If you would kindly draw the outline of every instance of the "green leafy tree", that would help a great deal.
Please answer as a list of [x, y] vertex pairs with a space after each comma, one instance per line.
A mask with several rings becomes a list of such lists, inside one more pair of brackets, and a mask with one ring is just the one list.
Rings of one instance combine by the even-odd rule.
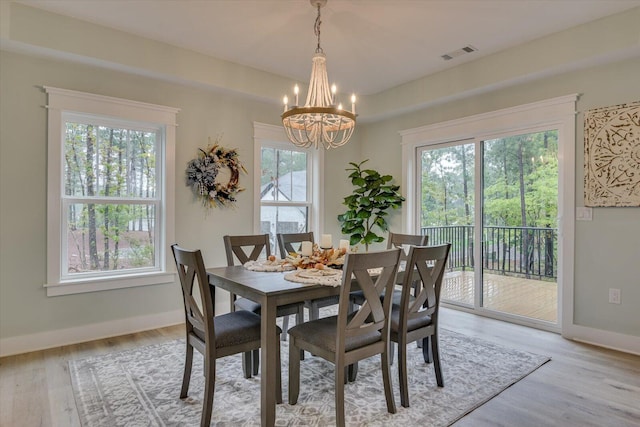
[[368, 161], [368, 159], [358, 163], [349, 162], [352, 167], [345, 170], [351, 171], [349, 177], [355, 188], [352, 194], [344, 198], [343, 204], [347, 206], [347, 210], [344, 214], [338, 215], [338, 220], [341, 224], [343, 234], [350, 236], [350, 245], [364, 244], [367, 252], [370, 244], [384, 241], [384, 237], [377, 235], [373, 230], [374, 226], [384, 232], [388, 231], [388, 224], [386, 218], [389, 208], [398, 209], [405, 199], [399, 192], [399, 186], [391, 183], [394, 178], [390, 175], [382, 175], [373, 169], [361, 169], [362, 164]]
[[462, 145], [425, 151], [422, 155], [421, 201], [422, 205], [421, 214], [421, 226], [435, 226], [468, 225], [473, 223], [473, 194], [474, 190], [473, 175], [474, 153], [472, 145]]
[[[66, 127], [64, 193], [69, 196], [97, 196], [105, 199], [127, 197], [151, 198], [155, 195], [156, 171], [155, 134], [150, 132], [81, 123], [67, 122]], [[145, 265], [151, 265], [154, 257], [152, 213], [150, 204], [98, 203], [91, 200], [84, 203], [73, 203], [68, 208], [69, 271], [111, 270], [132, 267], [133, 263], [133, 244], [147, 245], [136, 254], [147, 256]], [[128, 252], [120, 251], [123, 243]], [[146, 234], [146, 238], [142, 238], [140, 231]]]

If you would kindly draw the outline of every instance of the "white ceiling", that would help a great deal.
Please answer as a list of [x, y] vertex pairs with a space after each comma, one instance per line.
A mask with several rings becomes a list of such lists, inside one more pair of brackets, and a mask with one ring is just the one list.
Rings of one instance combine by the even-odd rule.
[[[326, 54], [330, 81], [337, 83], [340, 91], [371, 94], [552, 33], [640, 6], [640, 0], [330, 0], [322, 10], [321, 45]], [[20, 0], [21, 3], [92, 22], [281, 75], [302, 82], [308, 82], [316, 41], [313, 29], [316, 11], [307, 0]], [[446, 62], [440, 56], [468, 45], [473, 46], [479, 50]]]

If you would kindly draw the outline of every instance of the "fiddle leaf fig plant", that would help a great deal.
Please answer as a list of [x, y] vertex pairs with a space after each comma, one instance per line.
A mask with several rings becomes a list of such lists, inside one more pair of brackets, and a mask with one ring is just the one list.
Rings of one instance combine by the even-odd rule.
[[350, 245], [364, 244], [367, 252], [370, 244], [384, 241], [384, 237], [377, 235], [372, 229], [376, 228], [384, 232], [388, 231], [387, 215], [390, 208], [396, 209], [400, 207], [405, 198], [399, 192], [399, 186], [391, 183], [394, 178], [390, 175], [382, 175], [377, 171], [370, 169], [362, 169], [362, 166], [368, 159], [358, 163], [349, 162], [352, 167], [345, 170], [351, 172], [349, 176], [354, 187], [352, 194], [344, 198], [343, 204], [347, 206], [347, 211], [337, 217], [341, 225], [341, 230], [343, 234], [350, 236]]

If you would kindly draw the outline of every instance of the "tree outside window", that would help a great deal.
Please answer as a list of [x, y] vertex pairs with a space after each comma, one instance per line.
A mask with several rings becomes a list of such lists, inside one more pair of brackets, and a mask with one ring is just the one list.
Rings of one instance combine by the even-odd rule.
[[98, 271], [125, 270], [154, 267], [158, 264], [156, 258], [157, 190], [157, 149], [159, 132], [120, 127], [99, 125], [89, 120], [65, 121], [64, 164], [64, 217], [66, 221], [66, 252], [64, 274], [68, 276]]
[[48, 128], [47, 281], [45, 285], [48, 296], [55, 296], [149, 285], [174, 283], [175, 279], [167, 243], [174, 239], [174, 206], [175, 166], [167, 161], [175, 158], [176, 108], [45, 86], [48, 97]]

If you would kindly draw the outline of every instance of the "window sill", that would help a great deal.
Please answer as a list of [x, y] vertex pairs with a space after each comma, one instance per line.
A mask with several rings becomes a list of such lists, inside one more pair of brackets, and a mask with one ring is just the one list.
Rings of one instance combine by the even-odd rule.
[[110, 278], [103, 278], [64, 282], [44, 285], [48, 297], [101, 291], [136, 287], [143, 286], [175, 283], [175, 273], [170, 273], [164, 272], [156, 273], [139, 274], [128, 276], [121, 276]]

